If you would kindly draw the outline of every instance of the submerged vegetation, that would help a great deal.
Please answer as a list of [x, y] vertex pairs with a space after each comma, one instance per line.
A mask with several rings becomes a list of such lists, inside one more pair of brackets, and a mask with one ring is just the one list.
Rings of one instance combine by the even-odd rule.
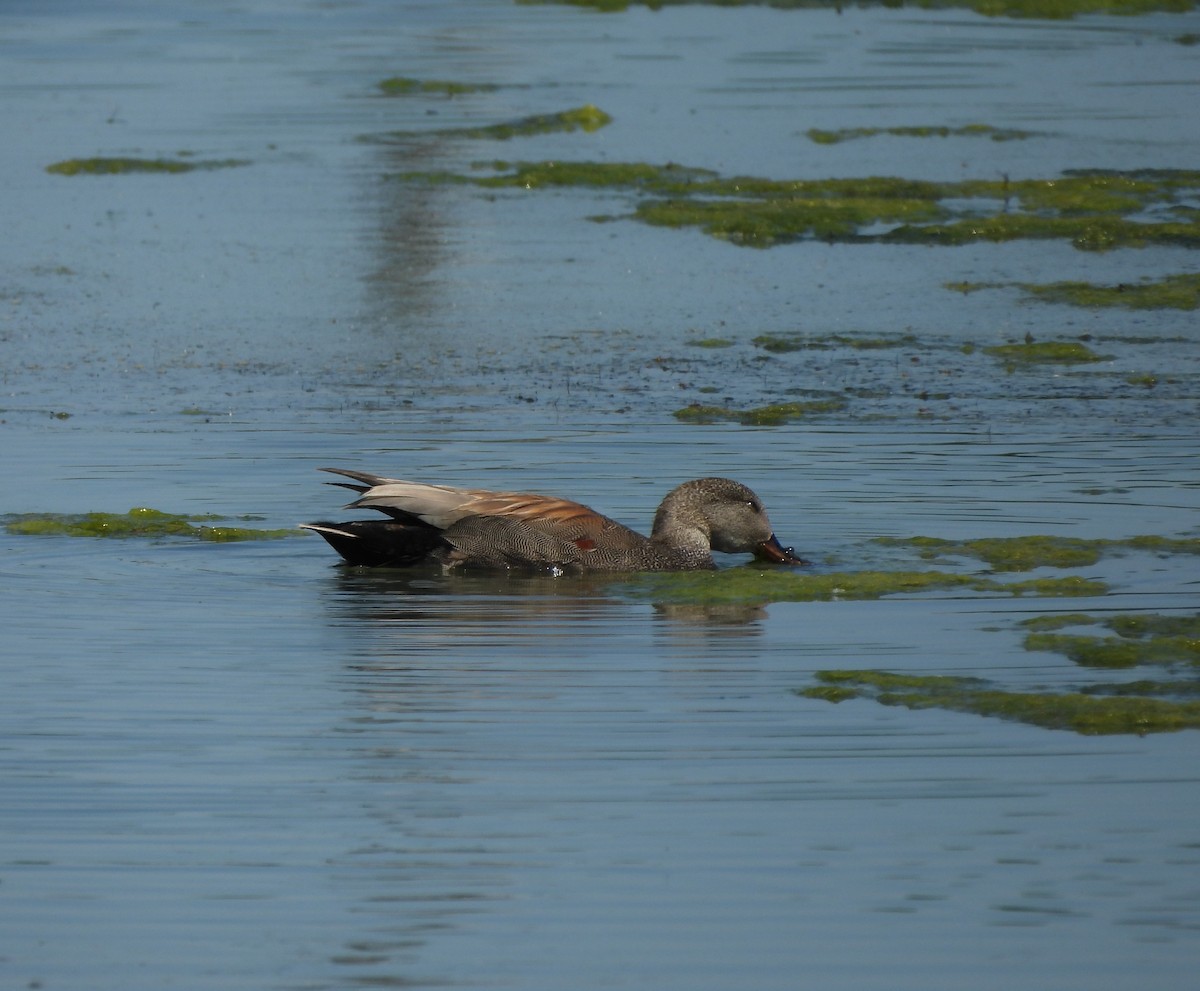
[[[26, 514], [10, 515], [3, 518], [3, 526], [11, 534], [35, 536], [55, 535], [60, 536], [113, 538], [155, 538], [178, 537], [215, 542], [278, 539], [296, 535], [299, 531], [292, 529], [261, 529], [213, 524], [226, 518], [218, 516], [191, 516], [168, 513], [146, 507], [136, 507], [125, 513], [93, 512], [81, 514]], [[243, 522], [254, 518], [242, 517]]]
[[167, 159], [150, 159], [131, 157], [93, 157], [63, 160], [46, 166], [46, 172], [67, 176], [84, 175], [113, 175], [138, 173], [176, 174], [199, 170], [206, 170], [244, 166], [250, 164], [247, 160], [211, 160]]
[[[764, 248], [808, 238], [839, 242], [956, 245], [1024, 239], [1064, 239], [1083, 251], [1154, 245], [1200, 247], [1200, 213], [1187, 207], [1200, 195], [1200, 170], [1074, 171], [1053, 179], [998, 179], [933, 182], [891, 177], [780, 180], [749, 176], [724, 177], [710, 170], [674, 164], [540, 161], [478, 163], [470, 173], [408, 172], [393, 177], [408, 182], [471, 183], [480, 187], [531, 190], [555, 187], [601, 188], [638, 197], [631, 217], [653, 226], [693, 227], [734, 244]], [[570, 126], [598, 127], [609, 121], [604, 112], [582, 107], [583, 116]], [[489, 127], [456, 133], [497, 137]]]

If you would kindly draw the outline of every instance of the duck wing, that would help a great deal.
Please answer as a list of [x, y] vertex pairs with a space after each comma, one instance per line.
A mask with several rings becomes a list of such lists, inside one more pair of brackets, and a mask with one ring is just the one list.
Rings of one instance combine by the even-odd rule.
[[602, 529], [605, 524], [619, 526], [588, 507], [574, 501], [530, 493], [506, 492], [423, 483], [390, 478], [352, 470], [327, 468], [322, 470], [344, 475], [361, 484], [331, 483], [356, 490], [361, 495], [346, 508], [371, 508], [408, 523], [420, 523], [443, 531], [466, 517], [500, 517], [532, 524], [544, 532], [576, 533]]
[[554, 563], [609, 568], [646, 549], [648, 538], [576, 501], [531, 493], [464, 488], [396, 479], [345, 469], [325, 469], [352, 479], [358, 484], [338, 483], [361, 493], [348, 508], [370, 508], [384, 513], [398, 522], [440, 531], [455, 560], [477, 564]]

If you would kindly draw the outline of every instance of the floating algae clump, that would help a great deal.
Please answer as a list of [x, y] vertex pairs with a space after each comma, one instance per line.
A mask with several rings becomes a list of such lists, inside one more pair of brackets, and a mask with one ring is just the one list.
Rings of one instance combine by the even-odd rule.
[[838, 411], [845, 408], [847, 402], [835, 397], [827, 399], [770, 404], [760, 407], [740, 410], [722, 406], [693, 404], [675, 411], [673, 415], [678, 419], [685, 422], [708, 423], [727, 420], [750, 426], [774, 426], [811, 415]]
[[712, 337], [708, 338], [702, 338], [692, 339], [685, 342], [688, 346], [710, 349], [722, 349], [734, 346], [735, 342], [729, 338]]
[[1102, 555], [1104, 542], [1091, 540], [1040, 535], [1006, 538], [990, 538], [956, 541], [927, 537], [901, 538], [875, 538], [874, 542], [884, 546], [909, 546], [917, 549], [921, 557], [931, 561], [950, 556], [968, 556], [983, 560], [995, 571], [1026, 571], [1045, 566], [1062, 567], [1080, 567], [1096, 563]]
[[1108, 616], [1099, 621], [1118, 635], [1127, 638], [1136, 638], [1141, 639], [1158, 636], [1182, 636], [1200, 642], [1200, 614], [1190, 615], [1169, 616], [1156, 614], [1120, 614], [1112, 616]]
[[655, 200], [639, 204], [636, 209], [637, 218], [651, 225], [673, 227], [694, 226], [713, 236], [744, 246], [765, 247], [798, 240], [806, 236], [827, 240], [845, 240], [856, 236], [861, 228], [877, 224], [910, 224], [938, 219], [945, 213], [937, 203], [929, 200], [861, 197], [851, 199], [802, 198], [745, 200], [717, 200], [679, 199]]
[[1176, 665], [1181, 663], [1200, 666], [1200, 639], [1183, 637], [1156, 637], [1143, 641], [1132, 641], [1109, 637], [1044, 633], [1029, 633], [1023, 643], [1028, 651], [1042, 650], [1060, 653], [1081, 666], [1097, 668], [1129, 668], [1146, 664]]
[[[933, 707], [1012, 719], [1049, 728], [1072, 730], [1084, 734], [1161, 732], [1200, 727], [1200, 683], [1195, 680], [1144, 680], [1114, 684], [1088, 685], [1073, 693], [1001, 691], [975, 678], [894, 674], [882, 671], [822, 671], [817, 673], [818, 684], [799, 691], [802, 696], [836, 702], [861, 697], [916, 709]], [[1123, 614], [1095, 617], [1086, 614], [1069, 613], [1055, 616], [1036, 616], [1021, 623], [1031, 631], [1024, 640], [1025, 649], [1057, 651], [1081, 666], [1096, 669], [1126, 669], [1147, 664], [1195, 670], [1200, 664], [1200, 615]], [[1093, 636], [1048, 632], [1071, 626], [1103, 625], [1117, 636]]]
[[913, 709], [936, 708], [1014, 720], [1051, 729], [1070, 730], [1085, 735], [1167, 732], [1200, 727], [1200, 702], [1170, 700], [1141, 696], [1100, 697], [1088, 693], [1018, 692], [1000, 690], [977, 678], [907, 675], [875, 670], [827, 670], [815, 672], [819, 685], [797, 690], [800, 696], [838, 703], [853, 698], [870, 698], [882, 704]]
[[971, 9], [984, 16], [1004, 16], [1016, 18], [1045, 19], [1071, 19], [1076, 15], [1099, 14], [1131, 15], [1161, 11], [1176, 13], [1184, 12], [1194, 8], [1194, 0], [964, 0], [960, 3], [950, 1], [945, 6], [960, 6]]
[[984, 561], [992, 570], [1004, 572], [1026, 571], [1041, 567], [1078, 567], [1093, 565], [1106, 553], [1113, 551], [1134, 550], [1179, 554], [1200, 554], [1200, 538], [1171, 538], [1149, 535], [1120, 539], [1088, 539], [1039, 535], [1021, 537], [954, 540], [923, 536], [905, 538], [887, 537], [874, 538], [873, 543], [889, 547], [913, 547], [924, 560], [938, 561], [955, 556], [968, 556]]
[[1120, 247], [1144, 247], [1152, 245], [1200, 247], [1200, 225], [1194, 221], [1152, 223], [1128, 220], [1117, 216], [1089, 215], [1052, 216], [1011, 213], [939, 224], [904, 225], [875, 238], [886, 243], [929, 244], [951, 246], [987, 241], [998, 243], [1014, 240], [1066, 240], [1079, 250], [1102, 252]]
[[981, 584], [981, 588], [993, 588], [1016, 595], [1032, 594], [1045, 597], [1092, 596], [1105, 594], [1109, 588], [1102, 582], [1086, 579], [1076, 576], [1063, 576], [1008, 583], [994, 583], [989, 586]]
[[529, 189], [552, 187], [593, 187], [683, 194], [688, 192], [698, 183], [707, 183], [717, 179], [717, 173], [708, 170], [672, 164], [660, 165], [638, 162], [574, 162], [564, 161], [518, 162], [494, 161], [490, 168], [503, 174], [477, 177], [472, 180], [478, 185], [496, 188], [511, 187]]
[[875, 350], [914, 345], [918, 343], [916, 336], [911, 334], [890, 335], [875, 337], [868, 337], [839, 334], [831, 334], [815, 336], [804, 334], [762, 334], [752, 339], [751, 343], [765, 351], [772, 353], [785, 353], [802, 350], [824, 350], [840, 348], [848, 348], [854, 350]]
[[[954, 245], [1022, 239], [1062, 239], [1085, 251], [1156, 245], [1200, 247], [1200, 213], [1189, 206], [1200, 191], [1200, 170], [1073, 171], [1052, 179], [1000, 179], [933, 182], [886, 176], [786, 180], [749, 176], [725, 177], [709, 170], [674, 164], [546, 161], [490, 164], [496, 174], [400, 173], [394, 179], [530, 189], [571, 186], [643, 195], [631, 216], [645, 223], [676, 228], [693, 227], [737, 245], [766, 248], [807, 238], [853, 243], [904, 243]], [[506, 137], [521, 133], [602, 126], [609, 118], [594, 107], [493, 127], [441, 132], [483, 137]], [[612, 216], [593, 216], [593, 220], [612, 220]]]
[[889, 595], [948, 590], [961, 590], [995, 594], [1056, 596], [1067, 595], [1103, 595], [1108, 588], [1102, 583], [1070, 578], [1035, 582], [1004, 583], [976, 576], [936, 571], [872, 571], [817, 574], [799, 574], [783, 570], [764, 570], [752, 566], [712, 572], [641, 575], [627, 587], [633, 594], [660, 602], [677, 602], [711, 604], [798, 601], [869, 600]]
[[208, 523], [224, 519], [217, 516], [185, 516], [137, 506], [124, 514], [97, 512], [81, 514], [23, 514], [4, 517], [4, 526], [9, 533], [21, 535], [54, 535], [80, 537], [137, 538], [181, 537], [217, 542], [276, 539], [295, 535], [298, 531], [291, 529], [258, 529], [233, 526], [215, 526]]
[[1009, 366], [1043, 364], [1071, 364], [1090, 363], [1108, 360], [1106, 356], [1099, 355], [1084, 344], [1077, 341], [1025, 341], [1027, 342], [992, 346], [983, 349], [985, 353], [1002, 360]]
[[[511, 121], [488, 125], [439, 129], [427, 131], [400, 131], [381, 136], [372, 136], [363, 140], [405, 140], [433, 135], [474, 139], [506, 140], [556, 132], [570, 132], [578, 130], [593, 132], [611, 123], [611, 115], [590, 104], [564, 111], [530, 116]], [[434, 182], [461, 182], [473, 180], [447, 173], [404, 173], [392, 178], [419, 179]]]
[[197, 170], [236, 167], [248, 165], [249, 161], [239, 160], [198, 161], [117, 157], [96, 157], [90, 158], [65, 160], [45, 166], [48, 173], [70, 176], [85, 174], [92, 175], [111, 175], [137, 173], [175, 174]]
[[[1024, 639], [1024, 649], [1058, 652], [1080, 666], [1095, 668], [1128, 668], [1145, 665], [1200, 667], [1200, 615], [1166, 616], [1161, 615], [1125, 614], [1094, 618], [1085, 614], [1067, 614], [1062, 616], [1035, 617], [1022, 624], [1032, 631]], [[1116, 636], [1102, 636], [1049, 632], [1066, 627], [1100, 625], [1113, 632]]]
[[496, 139], [500, 140], [546, 133], [581, 130], [591, 133], [612, 122], [611, 116], [595, 106], [589, 104], [578, 108], [544, 115], [535, 115], [511, 122], [463, 130], [464, 136]]
[[1067, 281], [1044, 284], [1019, 283], [1020, 288], [1039, 301], [1087, 307], [1123, 307], [1129, 309], [1166, 309], [1193, 310], [1200, 306], [1200, 274], [1177, 274], [1167, 276], [1160, 280], [1127, 284], [1101, 285], [1077, 281]]
[[943, 284], [945, 288], [966, 294], [980, 290], [1015, 288], [1023, 290], [1027, 298], [1042, 302], [1097, 308], [1104, 307], [1122, 307], [1128, 309], [1168, 309], [1191, 310], [1200, 307], [1200, 275], [1185, 273], [1166, 276], [1162, 279], [1110, 285], [1101, 285], [1080, 281], [1064, 281], [1048, 283], [994, 282], [956, 282]]
[[995, 141], [1023, 140], [1034, 136], [1033, 132], [1014, 129], [1001, 129], [990, 125], [975, 124], [958, 127], [934, 126], [862, 127], [833, 130], [809, 129], [805, 135], [816, 144], [834, 144], [849, 140], [883, 135], [905, 137], [987, 137]]

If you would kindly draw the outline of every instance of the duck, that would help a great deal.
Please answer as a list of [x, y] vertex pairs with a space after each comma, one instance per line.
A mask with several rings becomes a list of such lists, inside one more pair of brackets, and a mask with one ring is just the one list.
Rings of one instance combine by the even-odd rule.
[[759, 560], [786, 565], [808, 564], [777, 539], [760, 499], [749, 487], [728, 478], [710, 477], [683, 482], [667, 494], [656, 512], [649, 538], [576, 501], [531, 493], [496, 491], [401, 480], [345, 468], [320, 468], [352, 481], [328, 483], [360, 493], [346, 509], [371, 509], [383, 513], [387, 519], [361, 519], [344, 522], [311, 522], [300, 526], [321, 535], [348, 565], [360, 567], [409, 567], [427, 562], [439, 562], [445, 571], [457, 568], [548, 570], [552, 573], [678, 571], [715, 570], [713, 550], [729, 554], [749, 553]]

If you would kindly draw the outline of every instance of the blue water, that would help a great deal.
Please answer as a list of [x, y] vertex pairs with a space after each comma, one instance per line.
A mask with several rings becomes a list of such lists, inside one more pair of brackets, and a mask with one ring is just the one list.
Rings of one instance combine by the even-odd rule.
[[[1160, 249], [1090, 254], [1052, 243], [942, 249], [806, 244], [749, 252], [696, 234], [586, 219], [631, 208], [610, 195], [415, 188], [385, 175], [503, 157], [665, 161], [771, 176], [1049, 177], [1068, 167], [1187, 168], [1198, 159], [1196, 50], [1171, 39], [1199, 29], [1196, 15], [1017, 23], [958, 12], [680, 8], [605, 16], [508, 2], [292, 4], [250, 0], [232, 4], [7, 4], [0, 13], [0, 101], [6, 232], [0, 288], [0, 513], [122, 511], [139, 504], [272, 528], [336, 514], [341, 498], [314, 469], [332, 463], [427, 480], [561, 493], [645, 528], [662, 493], [681, 478], [717, 473], [745, 480], [764, 498], [779, 536], [828, 571], [896, 565], [873, 536], [1194, 536], [1200, 495], [1195, 313], [1082, 311], [1023, 303], [1015, 293], [946, 293], [951, 281], [1129, 280], [1196, 268], [1189, 251]], [[1060, 655], [1022, 650], [1022, 618], [1062, 612], [1196, 612], [1198, 571], [1193, 557], [1128, 552], [1071, 573], [1108, 582], [1107, 595], [1066, 600], [955, 592], [867, 601], [706, 607], [658, 601], [621, 582], [344, 572], [316, 537], [229, 544], [0, 535], [0, 986], [86, 989], [423, 987], [765, 989], [1191, 989], [1200, 939], [1198, 736], [1086, 737], [965, 714], [813, 700], [795, 694], [827, 667], [969, 675], [1030, 692], [1147, 674], [1082, 671]], [[846, 413], [772, 429], [678, 423], [670, 412], [699, 398], [753, 407], [794, 389], [856, 392]], [[488, 123], [592, 102], [615, 116], [609, 129], [507, 142], [379, 140], [396, 131]], [[1033, 142], [879, 139], [815, 146], [806, 128], [978, 123], [1046, 132]], [[42, 168], [68, 156], [175, 154], [252, 164], [179, 176], [61, 177]], [[1102, 366], [1004, 374], [980, 347], [1090, 332]], [[767, 358], [750, 340], [760, 333], [915, 335], [920, 344], [876, 352], [804, 351]], [[452, 100], [383, 100], [373, 86], [390, 75], [503, 83], [501, 90]], [[736, 342], [721, 352], [686, 344], [709, 335]], [[1155, 373], [1153, 391], [1126, 379]]]

